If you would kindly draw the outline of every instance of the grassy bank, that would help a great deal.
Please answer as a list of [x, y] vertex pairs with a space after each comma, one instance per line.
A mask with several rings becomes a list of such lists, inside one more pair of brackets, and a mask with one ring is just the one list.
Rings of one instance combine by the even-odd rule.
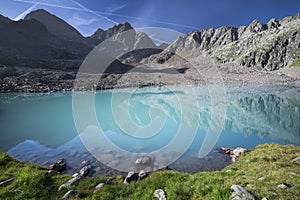
[[[128, 185], [123, 184], [123, 177], [116, 177], [112, 184], [103, 186], [100, 190], [95, 193], [93, 191], [96, 185], [108, 179], [106, 177], [88, 178], [83, 179], [77, 184], [67, 189], [58, 192], [58, 187], [71, 178], [67, 175], [56, 175], [49, 177], [45, 177], [46, 168], [31, 164], [21, 163], [11, 158], [6, 153], [0, 153], [0, 182], [12, 177], [15, 178], [10, 184], [0, 187], [0, 199], [61, 199], [66, 192], [70, 189], [76, 190], [77, 194], [70, 199], [78, 199], [154, 199], [153, 192], [157, 189], [163, 189], [166, 193], [167, 199], [229, 199], [230, 195], [230, 188], [232, 184], [239, 184], [254, 195], [258, 199], [265, 197], [269, 199], [299, 199], [300, 193], [300, 177], [296, 176], [300, 173], [300, 165], [292, 162], [295, 157], [300, 156], [300, 147], [290, 146], [282, 146], [275, 144], [267, 144], [258, 147], [254, 150], [243, 155], [239, 158], [237, 162], [220, 171], [210, 172], [202, 172], [191, 175], [189, 174], [171, 171], [164, 171], [151, 173], [148, 177], [137, 183], [132, 183]], [[292, 184], [291, 188], [282, 189], [278, 188], [278, 184], [287, 183]], [[297, 175], [289, 173], [293, 171]]]

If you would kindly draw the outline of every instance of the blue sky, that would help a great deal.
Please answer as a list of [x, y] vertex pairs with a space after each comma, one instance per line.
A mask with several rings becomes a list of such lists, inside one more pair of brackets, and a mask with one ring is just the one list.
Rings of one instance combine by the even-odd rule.
[[237, 26], [250, 24], [253, 19], [257, 19], [264, 24], [270, 19], [274, 17], [280, 19], [300, 12], [300, 0], [202, 0], [129, 0], [36, 0], [1, 0], [0, 13], [12, 19], [20, 19], [29, 12], [41, 8], [45, 9], [63, 19], [75, 27], [85, 36], [90, 35], [98, 28], [106, 29], [116, 24], [127, 21], [132, 24], [135, 28], [146, 27], [161, 27], [175, 30], [185, 34], [192, 31], [210, 28], [216, 28], [224, 25]]

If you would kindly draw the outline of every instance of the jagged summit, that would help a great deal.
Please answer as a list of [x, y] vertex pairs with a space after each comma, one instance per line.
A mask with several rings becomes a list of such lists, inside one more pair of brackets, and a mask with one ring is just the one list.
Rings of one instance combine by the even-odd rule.
[[123, 32], [129, 30], [133, 30], [133, 28], [128, 22], [124, 22], [126, 23], [116, 25], [106, 30], [104, 30], [100, 28], [92, 35], [89, 38], [92, 42], [97, 44], [114, 35], [118, 33]]
[[288, 65], [300, 58], [300, 12], [295, 16], [291, 17], [287, 17], [281, 20], [272, 19], [271, 18], [267, 24], [263, 24], [256, 20], [253, 20], [251, 24], [248, 26], [235, 27], [225, 26], [215, 29], [214, 28], [192, 32], [184, 36], [178, 38], [160, 54], [156, 56], [156, 60], [164, 60], [165, 55], [170, 51], [181, 55], [182, 56], [200, 55], [201, 53], [205, 53], [218, 60], [222, 63], [231, 62], [236, 63], [243, 66], [252, 67], [264, 68], [268, 70], [274, 70]]

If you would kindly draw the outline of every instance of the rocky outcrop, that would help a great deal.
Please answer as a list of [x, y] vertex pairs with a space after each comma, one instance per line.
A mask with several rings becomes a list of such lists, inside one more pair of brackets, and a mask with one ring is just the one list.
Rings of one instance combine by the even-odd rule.
[[41, 9], [39, 9], [28, 14], [24, 19], [24, 20], [28, 20], [33, 19], [44, 24], [49, 32], [50, 33], [60, 38], [73, 41], [74, 42], [80, 42], [84, 43], [86, 42], [84, 37], [73, 27], [67, 23], [63, 20], [51, 14], [45, 10]]

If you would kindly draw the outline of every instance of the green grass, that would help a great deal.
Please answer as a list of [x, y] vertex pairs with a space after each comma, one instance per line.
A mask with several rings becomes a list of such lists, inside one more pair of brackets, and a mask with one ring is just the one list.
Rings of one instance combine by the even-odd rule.
[[299, 59], [295, 61], [289, 66], [292, 67], [296, 67], [300, 66], [300, 59]]
[[[300, 193], [300, 178], [296, 176], [288, 174], [288, 172], [294, 172], [300, 175], [300, 166], [292, 162], [295, 157], [300, 156], [300, 147], [291, 146], [282, 146], [275, 144], [265, 144], [246, 154], [241, 156], [237, 162], [220, 171], [210, 172], [201, 172], [194, 174], [190, 174], [171, 171], [161, 171], [152, 173], [145, 179], [137, 183], [132, 183], [128, 185], [123, 184], [122, 177], [117, 177], [111, 185], [106, 185], [97, 192], [93, 193], [95, 186], [100, 183], [105, 181], [107, 177], [86, 178], [70, 188], [76, 190], [78, 194], [73, 199], [139, 199], [144, 200], [154, 199], [153, 192], [157, 189], [163, 189], [166, 193], [167, 199], [171, 200], [190, 199], [229, 199], [230, 193], [230, 188], [232, 184], [239, 184], [254, 195], [258, 199], [265, 197], [269, 199], [299, 199]], [[68, 189], [57, 192], [59, 185], [71, 178], [66, 175], [56, 175], [50, 178], [45, 177], [46, 168], [31, 164], [25, 164], [14, 160], [4, 153], [0, 153], [0, 181], [13, 177], [16, 179], [10, 184], [0, 188], [0, 199], [61, 199], [64, 194]], [[294, 187], [283, 190], [276, 187], [283, 182], [290, 183]], [[262, 176], [265, 180], [257, 180]]]

